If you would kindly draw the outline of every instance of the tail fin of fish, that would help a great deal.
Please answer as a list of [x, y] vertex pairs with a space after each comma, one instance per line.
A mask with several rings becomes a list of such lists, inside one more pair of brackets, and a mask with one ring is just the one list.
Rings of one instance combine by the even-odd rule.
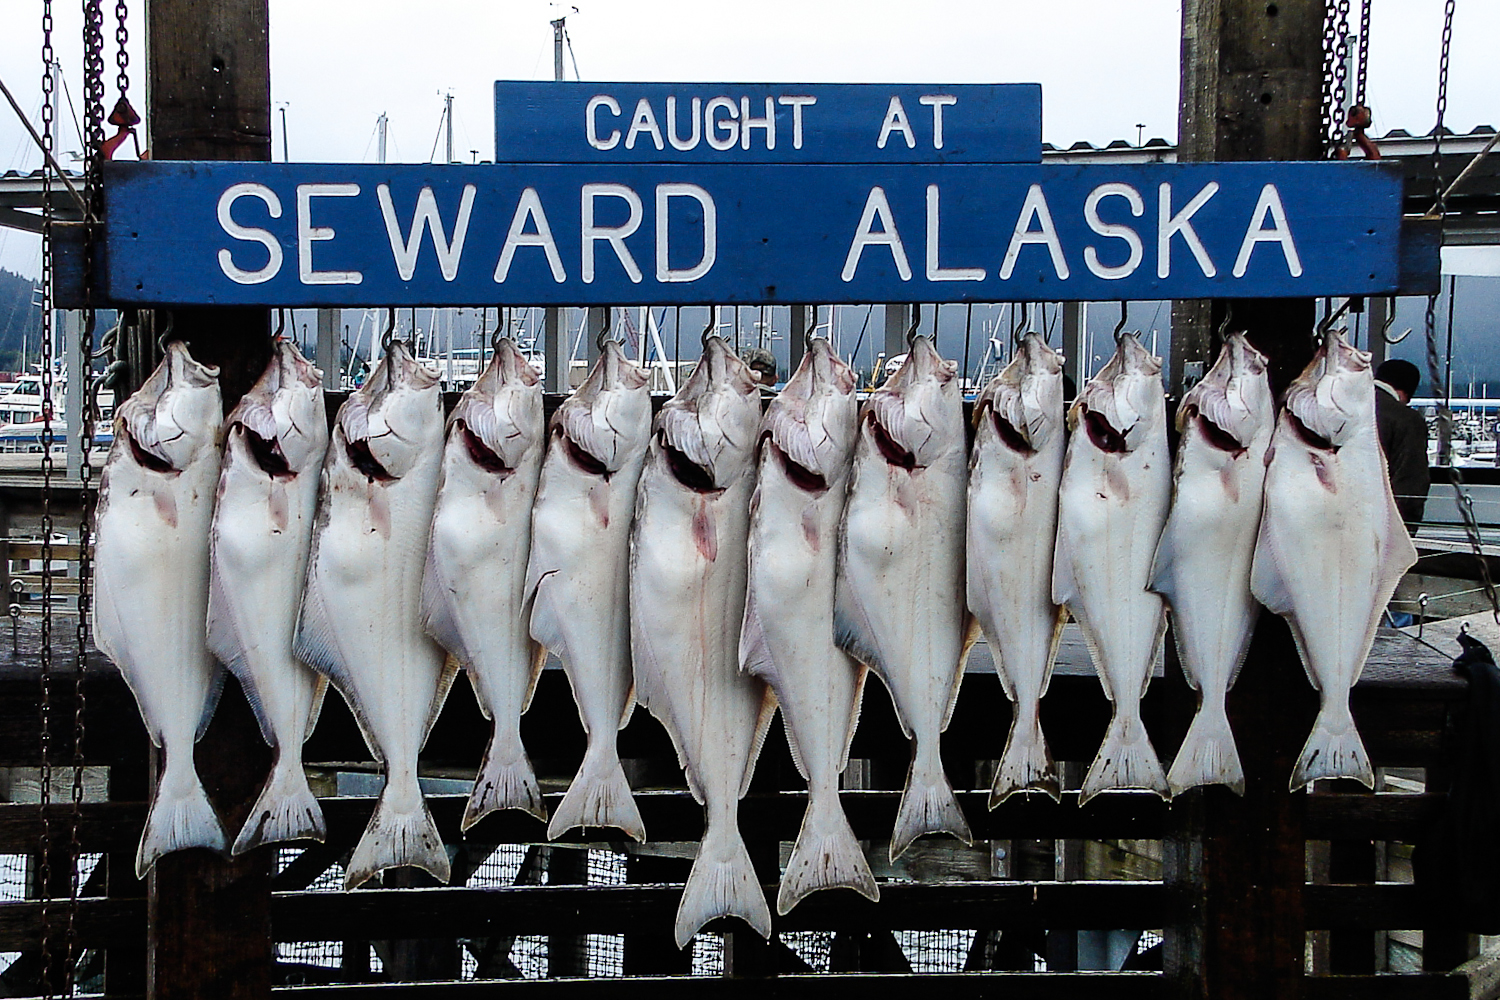
[[1101, 791], [1119, 788], [1152, 790], [1166, 799], [1169, 794], [1167, 780], [1138, 711], [1121, 711], [1117, 704], [1104, 741], [1086, 776], [1080, 795], [1080, 806]]
[[1060, 801], [1060, 785], [1055, 766], [1038, 718], [1023, 719], [1019, 711], [1013, 719], [1007, 743], [996, 771], [989, 801], [989, 808], [993, 809], [1011, 795], [1023, 791], [1037, 791], [1047, 794], [1055, 801]]
[[188, 848], [199, 847], [222, 853], [226, 850], [226, 838], [220, 821], [196, 772], [189, 766], [180, 774], [173, 771], [164, 774], [152, 802], [136, 857], [136, 876], [142, 879], [162, 855]]
[[1194, 717], [1168, 775], [1168, 783], [1173, 796], [1200, 785], [1223, 784], [1239, 795], [1245, 794], [1245, 776], [1235, 740], [1223, 704], [1214, 705], [1205, 702]]
[[879, 890], [864, 854], [841, 807], [836, 791], [826, 795], [811, 795], [800, 831], [781, 881], [777, 902], [777, 914], [785, 915], [804, 898], [816, 890], [843, 887], [849, 888], [874, 901], [879, 900]]
[[1374, 785], [1373, 769], [1346, 700], [1331, 705], [1326, 694], [1311, 733], [1301, 753], [1289, 785], [1294, 791], [1316, 779], [1341, 777], [1356, 779], [1372, 789]]
[[299, 763], [282, 764], [279, 758], [232, 847], [233, 856], [243, 854], [264, 844], [303, 839], [321, 842], [326, 839], [326, 826], [320, 805], [309, 787], [305, 773]]
[[491, 812], [503, 809], [518, 809], [546, 822], [547, 812], [533, 768], [519, 740], [512, 741], [503, 739], [497, 734], [491, 742], [467, 804], [462, 822], [462, 830], [466, 831]]
[[408, 866], [424, 869], [445, 884], [451, 877], [450, 860], [434, 820], [419, 790], [404, 796], [394, 796], [388, 779], [365, 831], [350, 857], [344, 884], [346, 890], [356, 888], [385, 869]]
[[771, 927], [770, 911], [747, 850], [731, 813], [727, 821], [716, 821], [711, 814], [708, 826], [686, 883], [676, 916], [674, 931], [676, 943], [681, 948], [686, 947], [695, 933], [711, 920], [725, 916], [737, 916], [765, 938], [769, 938]]
[[890, 848], [891, 861], [903, 853], [917, 837], [925, 834], [947, 832], [969, 845], [973, 842], [972, 833], [942, 766], [940, 757], [935, 747], [929, 750], [925, 744], [919, 743], [915, 752], [898, 810]]
[[547, 830], [548, 839], [555, 839], [574, 827], [617, 828], [640, 843], [646, 840], [644, 825], [619, 758], [612, 750], [613, 733], [605, 738], [610, 741], [600, 752], [587, 752], [580, 768], [552, 817]]

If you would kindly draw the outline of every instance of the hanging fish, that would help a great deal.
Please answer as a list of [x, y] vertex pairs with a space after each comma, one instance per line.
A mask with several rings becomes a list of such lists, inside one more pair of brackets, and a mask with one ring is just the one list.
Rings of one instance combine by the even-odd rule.
[[366, 830], [354, 850], [346, 870], [345, 888], [355, 888], [384, 869], [408, 865], [423, 868], [444, 882], [450, 875], [449, 858], [417, 782], [418, 754], [440, 710], [457, 669], [422, 629], [422, 578], [442, 458], [443, 412], [437, 375], [420, 366], [404, 343], [394, 342], [364, 385], [340, 407], [322, 474], [320, 498], [294, 652], [304, 662], [326, 675], [347, 701], [375, 758], [385, 766], [386, 780]]
[[492, 735], [461, 825], [465, 831], [493, 810], [517, 808], [545, 820], [546, 811], [531, 763], [520, 740], [520, 718], [528, 705], [546, 653], [529, 635], [525, 582], [533, 507], [542, 460], [544, 422], [540, 378], [511, 339], [501, 338], [495, 342], [492, 361], [474, 385], [464, 392], [448, 418], [437, 501], [432, 522], [423, 593], [423, 627], [466, 670], [483, 714], [494, 723]]
[[1121, 337], [1113, 357], [1086, 386], [1067, 414], [1071, 434], [1062, 474], [1052, 598], [1067, 607], [1079, 624], [1114, 712], [1104, 742], [1083, 783], [1080, 802], [1110, 788], [1141, 788], [1168, 795], [1166, 779], [1140, 716], [1140, 704], [1159, 654], [1165, 623], [1162, 597], [1147, 590], [1155, 550], [1168, 514], [1171, 482], [1160, 359], [1151, 355], [1132, 334]]
[[745, 606], [750, 499], [754, 483], [752, 455], [760, 418], [759, 390], [749, 369], [720, 337], [708, 337], [692, 375], [657, 415], [637, 498], [631, 541], [631, 633], [636, 689], [641, 702], [669, 732], [695, 798], [705, 806], [706, 828], [677, 913], [674, 938], [682, 948], [709, 919], [737, 915], [763, 936], [770, 936], [770, 912], [738, 827], [738, 802], [749, 785], [755, 761], [775, 709], [774, 695], [760, 679], [740, 673], [737, 640]]
[[638, 841], [645, 841], [645, 830], [618, 755], [615, 735], [627, 723], [635, 705], [630, 646], [629, 549], [631, 520], [652, 423], [647, 374], [627, 360], [618, 341], [607, 340], [589, 377], [554, 413], [532, 520], [532, 539], [526, 587], [532, 605], [530, 635], [561, 658], [589, 741], [583, 762], [549, 823], [548, 836], [554, 839], [573, 827], [616, 827]]
[[312, 730], [327, 682], [293, 655], [293, 637], [316, 513], [319, 475], [330, 438], [320, 375], [290, 340], [278, 340], [266, 371], [225, 420], [225, 443], [211, 537], [211, 569], [207, 625], [209, 649], [239, 678], [267, 742], [276, 751], [273, 768], [232, 848], [237, 855], [266, 843], [299, 839], [325, 840], [326, 831], [322, 811], [308, 784], [301, 760], [301, 746]]
[[1418, 558], [1393, 499], [1375, 424], [1375, 393], [1369, 355], [1350, 346], [1338, 331], [1329, 331], [1307, 368], [1289, 387], [1271, 439], [1265, 478], [1264, 504], [1251, 578], [1251, 591], [1270, 611], [1287, 618], [1311, 683], [1321, 694], [1320, 711], [1290, 781], [1293, 790], [1319, 778], [1350, 777], [1373, 788], [1374, 772], [1350, 711], [1349, 696], [1372, 646], [1379, 619], [1400, 578]]
[[975, 436], [968, 482], [968, 602], [986, 635], [1013, 714], [1005, 749], [996, 771], [990, 799], [991, 809], [1017, 791], [1036, 790], [1058, 799], [1061, 787], [1039, 721], [1040, 700], [1047, 690], [1065, 616], [1052, 597], [1053, 556], [1056, 534], [1058, 499], [1065, 447], [1062, 358], [1035, 332], [1024, 337], [1011, 363], [984, 388], [975, 405]]
[[758, 481], [751, 505], [748, 594], [740, 643], [741, 668], [765, 680], [777, 695], [795, 764], [809, 786], [808, 806], [781, 883], [776, 909], [783, 915], [812, 891], [844, 886], [878, 900], [878, 887], [841, 806], [838, 790], [858, 714], [866, 670], [833, 643], [834, 585], [838, 538], [857, 427], [854, 371], [835, 355], [828, 339], [810, 339], [803, 360], [787, 385], [771, 402], [762, 422], [758, 453]]
[[861, 412], [850, 488], [840, 538], [835, 617], [836, 643], [878, 675], [891, 694], [903, 732], [913, 741], [913, 757], [895, 824], [889, 855], [895, 859], [921, 834], [947, 832], [970, 844], [973, 837], [942, 766], [938, 742], [951, 717], [968, 652], [978, 632], [965, 602], [966, 434], [956, 362], [942, 359], [926, 337], [917, 336], [901, 368], [866, 401]]
[[1173, 795], [1198, 785], [1220, 783], [1243, 795], [1244, 773], [1226, 712], [1225, 697], [1247, 653], [1259, 609], [1250, 593], [1250, 573], [1261, 515], [1266, 452], [1274, 423], [1274, 403], [1267, 375], [1266, 360], [1239, 332], [1229, 336], [1211, 372], [1184, 396], [1176, 414], [1180, 433], [1171, 511], [1155, 555], [1151, 589], [1164, 597], [1171, 608], [1175, 641], [1184, 673], [1201, 702], [1167, 778]]
[[93, 631], [99, 649], [117, 665], [134, 695], [151, 739], [164, 752], [164, 763], [136, 856], [136, 875], [142, 878], [161, 855], [193, 846], [223, 852], [226, 837], [194, 766], [193, 749], [209, 723], [222, 686], [223, 673], [207, 647], [205, 628], [209, 587], [209, 539], [220, 460], [222, 405], [217, 368], [197, 363], [181, 341], [165, 346], [165, 357], [142, 387], [115, 410], [113, 443], [101, 475], [96, 525]]

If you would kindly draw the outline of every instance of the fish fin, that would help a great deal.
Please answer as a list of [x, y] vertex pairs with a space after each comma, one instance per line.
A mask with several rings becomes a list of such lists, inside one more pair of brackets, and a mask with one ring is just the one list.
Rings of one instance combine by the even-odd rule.
[[879, 888], [836, 794], [810, 797], [798, 836], [783, 874], [777, 899], [777, 914], [785, 915], [810, 893], [823, 889], [849, 888], [873, 901], [879, 901]]
[[214, 564], [209, 588], [207, 618], [207, 648], [239, 681], [257, 721], [264, 739], [270, 747], [276, 745], [274, 730], [265, 712], [261, 698], [248, 665], [248, 657], [232, 604], [226, 595], [224, 586], [221, 581], [218, 566]]
[[498, 752], [492, 739], [466, 806], [461, 828], [465, 833], [489, 813], [504, 809], [517, 809], [546, 822], [547, 812], [533, 768], [523, 748], [510, 753]]
[[1173, 543], [1173, 534], [1170, 524], [1160, 537], [1156, 547], [1146, 589], [1160, 595], [1171, 602], [1175, 594], [1175, 573], [1176, 549]]
[[462, 632], [453, 615], [451, 597], [438, 572], [433, 567], [435, 562], [429, 552], [422, 583], [422, 625], [423, 631], [463, 664], [472, 663], [473, 659], [464, 642]]
[[1112, 718], [1104, 741], [1086, 776], [1080, 795], [1080, 806], [1102, 791], [1115, 788], [1143, 789], [1155, 792], [1165, 799], [1170, 795], [1167, 780], [1139, 714], [1127, 715], [1116, 710]]
[[1239, 795], [1245, 794], [1245, 776], [1235, 740], [1223, 706], [1212, 707], [1205, 702], [1195, 715], [1168, 774], [1168, 785], [1174, 796], [1200, 785], [1223, 784]]
[[451, 866], [447, 851], [425, 800], [418, 797], [418, 809], [411, 811], [398, 811], [389, 804], [386, 795], [388, 783], [377, 800], [371, 819], [349, 859], [344, 884], [346, 890], [354, 889], [386, 869], [407, 866], [424, 869], [445, 884], [451, 879]]
[[326, 841], [326, 826], [320, 805], [308, 785], [305, 773], [301, 765], [281, 767], [278, 761], [250, 812], [234, 843], [231, 854], [238, 856], [265, 844], [295, 840]]
[[1056, 538], [1053, 566], [1052, 585], [1052, 601], [1059, 605], [1068, 605], [1077, 600], [1079, 592], [1073, 570], [1073, 560], [1067, 533], [1059, 527]]
[[1251, 579], [1251, 591], [1256, 600], [1273, 613], [1283, 617], [1291, 615], [1293, 608], [1293, 599], [1279, 566], [1273, 530], [1270, 526], [1269, 518], [1263, 515], [1252, 562]]
[[636, 691], [633, 681], [628, 691], [622, 715], [617, 729], [622, 730], [628, 725], [634, 713], [637, 704]]
[[[194, 737], [195, 742], [202, 739], [212, 720], [224, 688], [227, 672], [221, 664], [213, 662], [211, 675], [202, 713]], [[254, 685], [243, 685], [248, 697], [253, 698]]]
[[1017, 713], [1013, 717], [1007, 742], [995, 774], [988, 805], [992, 810], [1014, 793], [1028, 791], [1041, 792], [1060, 802], [1060, 784], [1053, 760], [1038, 718], [1033, 718], [1028, 726], [1022, 724]]
[[779, 677], [758, 609], [758, 603], [753, 588], [747, 595], [738, 652], [741, 671], [762, 680], [773, 687], [779, 685]]
[[566, 635], [562, 625], [567, 609], [558, 608], [552, 596], [554, 588], [546, 586], [547, 580], [557, 572], [550, 571], [540, 575], [534, 588], [528, 587], [527, 592], [531, 607], [529, 626], [531, 637], [543, 647], [565, 660], [572, 660], [572, 654], [567, 648]]
[[613, 751], [587, 755], [548, 824], [547, 837], [551, 840], [576, 827], [601, 828], [617, 828], [638, 842], [645, 842], [646, 836], [644, 825], [627, 779], [618, 756]]
[[674, 935], [679, 948], [687, 947], [695, 933], [711, 920], [726, 916], [738, 916], [758, 933], [768, 939], [771, 931], [771, 920], [769, 908], [746, 847], [734, 824], [716, 825], [711, 819], [684, 888], [675, 920]]
[[305, 742], [311, 738], [321, 714], [329, 684], [328, 677], [318, 674], [315, 684], [314, 692], [302, 741]]
[[672, 701], [666, 692], [666, 681], [649, 639], [644, 631], [632, 626], [632, 652], [634, 689], [640, 702], [666, 731], [672, 743], [679, 766], [683, 771], [690, 790], [698, 803], [704, 803], [704, 795], [693, 769], [688, 766], [688, 759], [684, 751], [683, 732], [673, 711]]
[[136, 877], [143, 879], [161, 856], [180, 850], [199, 846], [222, 854], [226, 849], [226, 838], [219, 818], [208, 798], [202, 783], [194, 772], [191, 785], [176, 792], [167, 792], [165, 784], [159, 786], [153, 798], [135, 861]]
[[1400, 579], [1417, 561], [1418, 555], [1409, 533], [1393, 499], [1389, 499], [1387, 506], [1387, 527], [1382, 548], [1380, 601], [1374, 616], [1378, 619]]
[[890, 848], [890, 858], [892, 862], [903, 853], [917, 837], [925, 834], [948, 832], [966, 844], [973, 844], [972, 832], [959, 804], [935, 748], [929, 751], [919, 745], [911, 763], [896, 818]]
[[838, 763], [838, 773], [842, 774], [847, 767], [853, 740], [856, 732], [861, 713], [863, 693], [868, 674], [868, 668], [852, 659], [849, 664], [856, 670], [856, 681], [851, 702], [845, 741], [842, 747]]
[[521, 713], [524, 714], [528, 711], [548, 655], [548, 648], [538, 643], [532, 641], [530, 650], [531, 656], [529, 679], [526, 693], [521, 705]]
[[874, 671], [884, 680], [885, 664], [877, 648], [866, 612], [843, 579], [841, 571], [836, 583], [833, 623], [834, 643], [852, 658]]
[[433, 698], [429, 705], [426, 724], [423, 731], [422, 746], [424, 746], [439, 716], [454, 682], [461, 668], [459, 663], [453, 656], [446, 656], [437, 682]]
[[1295, 791], [1314, 780], [1322, 778], [1352, 778], [1374, 789], [1374, 771], [1346, 700], [1338, 708], [1331, 705], [1325, 699], [1316, 718], [1313, 729], [1300, 755], [1290, 782], [1290, 788]]
[[[310, 570], [300, 609], [293, 645], [293, 655], [318, 673], [326, 677], [339, 689], [360, 726], [368, 747], [377, 761], [384, 763], [369, 725], [353, 693], [357, 689], [349, 672], [332, 623], [332, 618], [322, 593], [321, 578]], [[315, 549], [309, 566], [316, 566], [317, 553]]]
[[945, 731], [955, 709], [967, 662], [972, 648], [980, 634], [977, 617], [967, 611], [964, 626], [964, 635], [956, 669], [953, 674], [952, 684], [940, 726], [940, 731]]
[[753, 739], [746, 761], [745, 770], [738, 794], [742, 799], [748, 791], [759, 755], [778, 707], [778, 702], [774, 690], [768, 685], [763, 685], [762, 700], [758, 710]]

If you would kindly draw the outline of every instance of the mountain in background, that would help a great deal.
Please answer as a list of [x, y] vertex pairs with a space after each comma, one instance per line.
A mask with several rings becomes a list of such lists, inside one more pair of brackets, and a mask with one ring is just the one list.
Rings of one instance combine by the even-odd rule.
[[39, 350], [42, 312], [34, 292], [37, 286], [31, 280], [4, 269], [0, 269], [0, 371], [18, 371], [21, 366], [23, 346], [34, 361]]

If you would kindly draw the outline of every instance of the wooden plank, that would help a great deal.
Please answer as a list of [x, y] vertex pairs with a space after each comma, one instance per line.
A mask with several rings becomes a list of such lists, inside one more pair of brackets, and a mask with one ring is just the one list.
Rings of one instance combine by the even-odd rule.
[[1304, 887], [1307, 929], [1361, 929], [1466, 931], [1461, 914], [1442, 907], [1429, 907], [1424, 901], [1418, 887], [1412, 884], [1381, 883], [1377, 884], [1310, 885]]
[[1312, 977], [1303, 979], [1303, 996], [1308, 1000], [1469, 1000], [1470, 996], [1467, 982], [1461, 976], [1441, 974], [1431, 975], [1355, 975]]
[[1466, 997], [1470, 1000], [1495, 1000], [1500, 997], [1500, 955], [1481, 955], [1466, 962], [1454, 970], [1454, 974], [1464, 978], [1468, 986]]

